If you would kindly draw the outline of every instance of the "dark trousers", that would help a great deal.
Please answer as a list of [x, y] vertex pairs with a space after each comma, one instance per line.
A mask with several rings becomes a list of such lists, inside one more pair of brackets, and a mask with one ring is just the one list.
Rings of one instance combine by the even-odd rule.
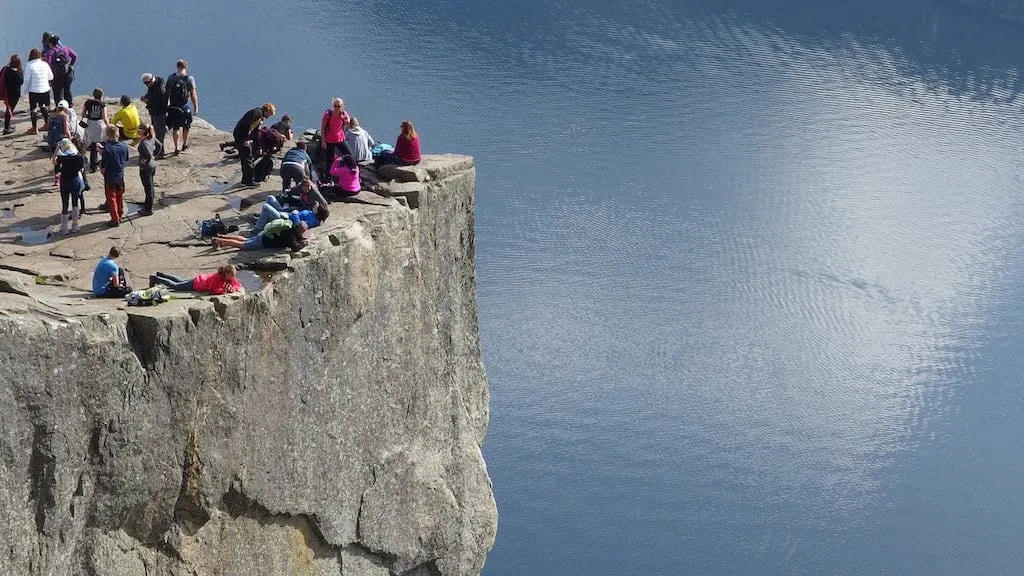
[[235, 145], [241, 165], [242, 179], [242, 183], [246, 185], [251, 185], [255, 184], [254, 177], [254, 165], [252, 152], [248, 141], [245, 142], [236, 140]]
[[194, 278], [185, 279], [169, 274], [160, 272], [156, 272], [153, 277], [157, 282], [166, 286], [173, 291], [193, 291], [194, 285]]
[[132, 291], [132, 287], [127, 285], [126, 278], [123, 269], [119, 269], [118, 275], [119, 279], [120, 287], [114, 287], [112, 282], [108, 282], [107, 286], [101, 297], [104, 298], [122, 298]]
[[61, 179], [59, 190], [62, 204], [62, 214], [69, 214], [69, 204], [73, 207], [80, 207], [84, 209], [84, 200], [83, 195], [84, 183], [81, 178]]
[[144, 189], [145, 197], [143, 210], [147, 212], [151, 212], [153, 208], [154, 196], [154, 179], [157, 167], [153, 166], [149, 168], [140, 168], [139, 172], [142, 185]]
[[29, 92], [29, 98], [30, 116], [32, 127], [35, 130], [40, 114], [45, 124], [48, 120], [49, 114], [49, 106], [51, 105], [50, 92], [42, 93]]
[[290, 190], [293, 182], [298, 183], [308, 176], [306, 173], [305, 167], [292, 163], [282, 163], [280, 170], [280, 174], [282, 179], [282, 191], [286, 192]]
[[20, 93], [15, 95], [8, 94], [8, 97], [5, 101], [5, 106], [6, 108], [4, 118], [4, 130], [9, 129], [13, 118], [13, 113], [20, 99]]
[[321, 170], [322, 175], [323, 174], [327, 173], [332, 165], [336, 157], [347, 155], [351, 155], [351, 151], [346, 141], [335, 143], [327, 143], [325, 158], [322, 159], [326, 168]]
[[89, 161], [90, 171], [95, 172], [99, 164], [98, 155], [99, 143], [94, 142], [89, 144]]
[[161, 148], [163, 147], [164, 139], [167, 132], [166, 113], [161, 115], [151, 115], [152, 125], [155, 131], [155, 137], [161, 144]]
[[71, 81], [56, 78], [50, 82], [55, 101], [66, 100], [72, 106], [73, 102], [71, 90]]

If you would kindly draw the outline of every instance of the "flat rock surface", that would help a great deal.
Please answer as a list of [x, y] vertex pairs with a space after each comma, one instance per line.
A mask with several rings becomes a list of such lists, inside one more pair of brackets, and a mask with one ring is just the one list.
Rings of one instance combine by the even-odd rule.
[[[90, 293], [92, 271], [111, 246], [122, 247], [122, 263], [135, 287], [145, 287], [148, 277], [157, 270], [185, 277], [214, 269], [230, 260], [242, 268], [267, 269], [256, 262], [276, 262], [270, 269], [286, 268], [288, 258], [266, 258], [279, 251], [265, 250], [246, 252], [213, 249], [209, 240], [199, 240], [193, 234], [194, 222], [217, 215], [241, 228], [239, 233], [248, 236], [265, 196], [281, 192], [281, 181], [276, 172], [258, 187], [241, 187], [239, 161], [222, 153], [218, 145], [232, 138], [198, 117], [192, 125], [189, 150], [157, 162], [156, 197], [153, 216], [138, 216], [144, 195], [137, 167], [138, 153], [129, 140], [130, 162], [125, 174], [127, 218], [116, 229], [106, 226], [110, 216], [96, 208], [104, 201], [102, 176], [99, 172], [87, 174], [91, 190], [85, 192], [85, 208], [78, 233], [59, 234], [61, 199], [54, 181], [50, 154], [42, 148], [43, 134], [26, 134], [27, 114], [16, 116], [15, 134], [0, 137], [0, 268], [26, 275], [25, 283], [32, 297], [56, 314], [78, 314], [98, 308], [124, 306], [123, 301], [93, 299]], [[363, 167], [364, 191], [356, 196], [330, 205], [331, 215], [322, 226], [309, 232], [313, 249], [333, 234], [372, 214], [395, 209], [407, 209], [404, 204], [367, 190], [386, 190], [387, 182], [379, 183], [373, 167]], [[425, 156], [420, 167], [395, 169], [393, 177], [408, 178], [412, 173], [426, 179], [431, 169], [444, 173], [454, 164], [473, 162], [468, 156]], [[143, 106], [139, 109], [144, 122], [150, 121]], [[169, 133], [165, 140], [169, 149], [172, 141]], [[75, 108], [81, 110], [82, 101], [76, 101]], [[59, 285], [59, 290], [40, 288]], [[107, 105], [111, 113], [117, 105]]]

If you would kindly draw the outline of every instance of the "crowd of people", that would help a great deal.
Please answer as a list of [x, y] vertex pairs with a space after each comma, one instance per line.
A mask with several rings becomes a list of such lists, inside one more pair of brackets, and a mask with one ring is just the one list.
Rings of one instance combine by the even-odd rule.
[[[129, 95], [121, 95], [118, 109], [110, 115], [102, 88], [95, 88], [77, 113], [73, 105], [72, 87], [79, 55], [49, 31], [42, 36], [42, 49], [31, 48], [26, 63], [15, 53], [0, 70], [0, 99], [4, 106], [4, 136], [16, 133], [14, 116], [24, 90], [27, 94], [30, 126], [24, 131], [27, 135], [42, 132], [54, 166], [54, 178], [61, 200], [59, 235], [78, 232], [85, 207], [84, 192], [90, 190], [88, 174], [101, 172], [105, 200], [99, 208], [109, 214], [108, 226], [117, 227], [125, 217], [125, 171], [130, 159], [129, 144], [137, 149], [140, 182], [146, 197], [137, 215], [148, 216], [154, 211], [154, 182], [159, 161], [190, 149], [189, 131], [199, 108], [197, 84], [185, 59], [177, 60], [174, 71], [166, 79], [146, 71], [140, 78], [146, 90], [139, 100], [146, 107], [150, 122], [142, 122], [138, 108]], [[320, 117], [319, 131], [309, 140], [296, 140], [289, 114], [269, 127], [263, 125], [278, 112], [275, 105], [268, 102], [247, 111], [234, 126], [231, 141], [220, 146], [236, 151], [241, 167], [241, 186], [254, 186], [267, 179], [274, 169], [274, 159], [288, 141], [296, 141], [280, 158], [281, 194], [267, 196], [249, 237], [223, 232], [212, 237], [213, 249], [230, 248], [252, 250], [275, 248], [300, 249], [307, 244], [306, 232], [328, 219], [330, 212], [324, 190], [343, 197], [361, 192], [360, 166], [415, 165], [421, 161], [419, 137], [411, 121], [403, 121], [394, 146], [377, 142], [346, 109], [342, 98], [334, 98]], [[232, 265], [224, 265], [215, 272], [186, 279], [160, 272], [150, 276], [149, 286], [162, 285], [172, 290], [185, 290], [220, 294], [242, 290]], [[123, 268], [117, 262], [122, 250], [115, 246], [96, 266], [91, 290], [97, 297], [123, 297], [133, 291]], [[166, 153], [165, 138], [170, 131], [173, 150]]]

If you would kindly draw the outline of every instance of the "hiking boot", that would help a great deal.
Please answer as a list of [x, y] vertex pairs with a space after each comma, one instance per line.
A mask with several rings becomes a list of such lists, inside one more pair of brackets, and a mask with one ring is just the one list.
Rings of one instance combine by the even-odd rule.
[[104, 212], [105, 212], [109, 211], [109, 207], [107, 202], [104, 202], [97, 207], [97, 210]]
[[108, 227], [119, 227], [119, 222], [113, 221], [108, 221], [108, 224], [107, 222]]
[[10, 127], [3, 129], [3, 135], [7, 135], [11, 134], [15, 132], [15, 129]]
[[153, 215], [153, 210], [141, 209], [137, 212], [137, 216], [143, 217], [144, 216], [149, 216]]

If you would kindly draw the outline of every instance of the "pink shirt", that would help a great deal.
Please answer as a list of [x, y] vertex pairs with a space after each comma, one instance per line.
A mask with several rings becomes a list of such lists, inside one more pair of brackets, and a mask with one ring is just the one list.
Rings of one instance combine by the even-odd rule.
[[342, 111], [342, 115], [334, 115], [331, 110], [326, 110], [322, 118], [321, 127], [323, 132], [324, 142], [331, 144], [339, 143], [345, 140], [344, 126], [349, 122], [349, 116], [346, 111]]
[[218, 272], [196, 274], [193, 280], [193, 290], [197, 292], [203, 292], [215, 295], [220, 295], [226, 292], [238, 292], [243, 288], [237, 278], [232, 278], [231, 283], [226, 283]]
[[330, 174], [335, 180], [342, 191], [349, 192], [359, 192], [361, 188], [358, 165], [354, 170], [351, 170], [343, 164], [341, 157], [335, 160], [330, 170]]
[[420, 141], [418, 135], [410, 140], [399, 134], [395, 148], [395, 154], [404, 162], [410, 164], [418, 163], [421, 159], [420, 148]]

